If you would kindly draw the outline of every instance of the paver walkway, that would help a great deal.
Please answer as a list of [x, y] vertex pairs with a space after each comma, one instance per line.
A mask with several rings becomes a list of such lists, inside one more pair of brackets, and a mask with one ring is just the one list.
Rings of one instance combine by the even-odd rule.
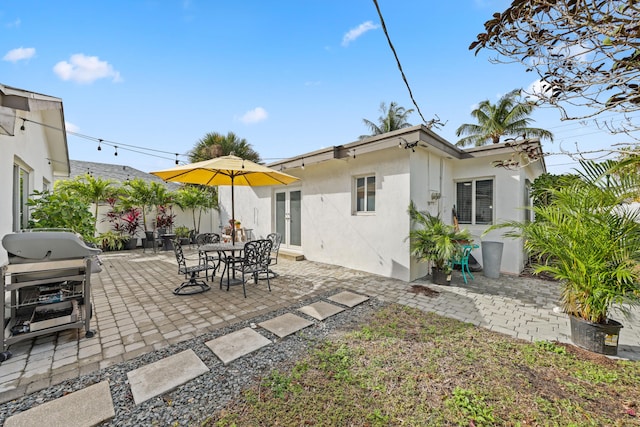
[[[4, 425], [9, 427], [34, 426], [42, 424], [43, 420], [49, 420], [48, 424], [57, 427], [91, 427], [115, 417], [114, 405], [111, 398], [108, 381], [103, 381], [70, 394], [8, 417]], [[131, 391], [136, 405], [172, 390], [185, 383], [209, 371], [206, 365], [193, 350], [189, 349], [134, 370], [127, 373]], [[251, 328], [244, 328], [204, 343], [226, 365], [263, 347], [272, 344], [270, 340]], [[345, 301], [351, 303], [355, 301], [365, 302], [368, 297], [347, 292], [342, 292], [333, 299], [337, 301]], [[345, 309], [326, 302], [320, 310], [324, 319], [340, 312]], [[262, 323], [272, 326], [291, 319], [284, 315]], [[313, 323], [296, 322], [299, 330]], [[301, 308], [308, 308], [315, 314], [317, 310], [309, 305]]]
[[[144, 253], [137, 251], [103, 254], [104, 270], [92, 278], [93, 311], [92, 328], [98, 333], [92, 338], [85, 338], [82, 330], [66, 331], [15, 344], [10, 347], [14, 357], [0, 364], [0, 403], [43, 389], [69, 379], [196, 337], [224, 326], [263, 315], [317, 295], [336, 290], [331, 300], [295, 313], [294, 316], [311, 315], [319, 319], [331, 311], [348, 309], [367, 295], [433, 312], [526, 340], [569, 341], [569, 325], [566, 315], [554, 311], [559, 293], [558, 284], [536, 279], [502, 276], [498, 279], [488, 279], [477, 273], [474, 280], [465, 286], [459, 273], [455, 272], [452, 286], [437, 286], [423, 280], [409, 283], [335, 266], [305, 261], [291, 261], [281, 258], [276, 269], [281, 276], [271, 281], [272, 292], [266, 290], [266, 282], [248, 286], [246, 300], [242, 295], [241, 286], [221, 291], [215, 281], [211, 291], [193, 296], [175, 296], [172, 291], [181, 280], [172, 253]], [[629, 320], [613, 315], [623, 322], [618, 357], [640, 361], [640, 322], [637, 309]], [[439, 293], [436, 297], [424, 296], [415, 286], [426, 285]], [[335, 302], [345, 307], [324, 306]], [[351, 291], [345, 295], [337, 290]]]

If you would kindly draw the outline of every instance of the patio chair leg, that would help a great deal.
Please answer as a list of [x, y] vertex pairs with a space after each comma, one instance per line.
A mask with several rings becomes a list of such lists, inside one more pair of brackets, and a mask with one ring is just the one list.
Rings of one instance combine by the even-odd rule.
[[197, 280], [195, 271], [191, 276], [189, 280], [184, 282], [172, 292], [176, 295], [191, 295], [204, 292], [210, 290], [210, 286], [201, 280]]

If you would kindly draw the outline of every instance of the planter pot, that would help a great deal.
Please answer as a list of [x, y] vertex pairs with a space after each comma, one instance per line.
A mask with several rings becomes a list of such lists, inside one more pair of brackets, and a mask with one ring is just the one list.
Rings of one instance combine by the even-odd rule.
[[154, 246], [154, 235], [153, 231], [145, 231], [145, 239], [143, 239], [143, 247], [146, 248], [153, 248]]
[[137, 238], [132, 238], [125, 242], [125, 244], [124, 249], [129, 250], [131, 250], [136, 249], [137, 245]]
[[571, 338], [574, 344], [586, 350], [601, 354], [614, 356], [617, 355], [619, 332], [622, 327], [622, 324], [612, 319], [608, 319], [606, 324], [593, 323], [577, 317], [570, 315], [571, 334]]
[[178, 240], [180, 240], [180, 243], [182, 246], [190, 244], [190, 238], [186, 237], [182, 237]]
[[432, 281], [434, 284], [443, 285], [449, 285], [451, 281], [451, 274], [446, 272], [442, 270], [437, 270], [433, 268], [432, 269]]
[[503, 242], [483, 241], [481, 245], [483, 269], [483, 273], [485, 277], [498, 279], [500, 276], [500, 272], [502, 255], [504, 243]]

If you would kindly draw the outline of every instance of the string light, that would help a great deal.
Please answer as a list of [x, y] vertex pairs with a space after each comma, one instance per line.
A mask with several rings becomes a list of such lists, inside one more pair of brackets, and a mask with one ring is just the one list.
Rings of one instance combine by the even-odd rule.
[[[121, 143], [74, 132], [66, 129], [50, 125], [26, 118], [22, 117], [16, 117], [19, 119], [24, 121], [20, 129], [23, 130], [27, 121], [44, 127], [62, 132], [74, 136], [92, 141], [98, 142], [99, 146], [98, 151], [102, 150], [101, 144], [112, 147], [117, 147], [123, 150], [167, 160], [174, 160], [173, 156], [177, 153], [144, 147]], [[5, 116], [15, 118], [15, 116], [2, 112], [0, 112], [0, 116]], [[188, 154], [177, 154], [180, 156], [188, 157]], [[168, 154], [173, 157], [167, 157], [160, 154]], [[158, 153], [161, 155], [154, 154], [152, 153]]]
[[177, 165], [179, 164], [178, 155], [180, 154], [176, 153], [175, 154], [176, 158], [175, 160], [175, 164]]
[[118, 152], [117, 151], [118, 147], [117, 145], [113, 147], [115, 148], [114, 156], [118, 156]]
[[304, 156], [302, 159], [302, 163], [301, 168], [304, 170], [305, 169]]

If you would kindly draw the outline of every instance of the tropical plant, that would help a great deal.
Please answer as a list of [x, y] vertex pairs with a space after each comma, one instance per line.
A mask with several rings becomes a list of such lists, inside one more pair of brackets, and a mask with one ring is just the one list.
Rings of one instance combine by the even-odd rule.
[[169, 206], [165, 205], [158, 205], [158, 212], [156, 218], [156, 227], [171, 230], [175, 221], [176, 215], [172, 213]]
[[553, 191], [571, 184], [573, 181], [581, 179], [577, 175], [571, 174], [553, 175], [555, 174], [544, 173], [536, 178], [531, 185], [531, 196], [533, 200], [533, 206], [541, 206], [550, 204], [553, 200]]
[[176, 226], [174, 230], [176, 237], [181, 238], [188, 238], [190, 233], [189, 228], [186, 226]]
[[549, 131], [543, 129], [529, 127], [533, 120], [529, 117], [535, 108], [535, 103], [520, 99], [521, 89], [515, 89], [501, 97], [495, 105], [488, 100], [483, 101], [470, 113], [476, 120], [478, 124], [463, 124], [456, 131], [456, 136], [468, 135], [456, 142], [456, 146], [482, 146], [491, 142], [495, 144], [499, 143], [502, 136], [521, 137], [536, 137], [553, 141], [553, 134]]
[[117, 195], [119, 189], [116, 185], [115, 181], [108, 179], [96, 178], [89, 174], [75, 177], [73, 180], [64, 180], [56, 181], [54, 188], [56, 192], [66, 192], [73, 191], [83, 200], [94, 205], [94, 216], [93, 220], [94, 228], [94, 234], [97, 229], [97, 222], [99, 205], [109, 198]]
[[211, 159], [217, 157], [233, 154], [244, 159], [259, 163], [261, 162], [260, 156], [244, 138], [240, 138], [232, 132], [228, 132], [226, 136], [216, 132], [207, 133], [207, 134], [199, 140], [189, 154], [189, 158], [190, 162], [197, 162]]
[[200, 224], [202, 213], [207, 211], [210, 209], [218, 209], [218, 200], [216, 187], [193, 185], [185, 185], [176, 192], [175, 203], [183, 210], [190, 209], [192, 213], [193, 223], [194, 229], [196, 234], [199, 234]]
[[135, 178], [124, 183], [124, 197], [128, 199], [129, 203], [139, 207], [142, 213], [142, 223], [144, 231], [148, 231], [147, 220], [147, 213], [151, 213], [155, 209], [157, 215], [158, 205], [162, 204], [166, 201], [169, 192], [165, 186], [159, 183], [153, 181], [149, 182], [140, 178]]
[[470, 233], [467, 229], [457, 230], [453, 225], [445, 224], [439, 216], [432, 215], [427, 212], [419, 212], [412, 200], [408, 210], [411, 220], [415, 222], [418, 228], [413, 228], [409, 233], [410, 247], [411, 255], [417, 258], [421, 261], [431, 261], [435, 269], [439, 271], [450, 272], [451, 268], [450, 261], [454, 258], [458, 258], [462, 252], [462, 246], [461, 242], [471, 242], [471, 237]]
[[132, 239], [138, 231], [144, 231], [141, 220], [143, 216], [141, 210], [135, 207], [132, 207], [121, 213], [119, 225], [119, 230], [117, 228], [116, 231], [122, 231], [124, 234], [128, 234]]
[[90, 210], [88, 203], [79, 196], [70, 192], [50, 192], [48, 191], [40, 192], [36, 190], [26, 204], [31, 208], [31, 213], [28, 225], [28, 228], [60, 228], [69, 229], [81, 235], [86, 242], [95, 242], [95, 231], [94, 219]]
[[111, 230], [100, 234], [97, 239], [103, 250], [108, 250], [115, 251], [123, 249], [126, 243], [129, 239], [129, 237], [119, 232]]
[[506, 237], [523, 238], [525, 249], [540, 256], [534, 266], [534, 273], [549, 273], [562, 283], [561, 305], [566, 313], [593, 323], [606, 323], [610, 309], [616, 305], [624, 313], [629, 306], [640, 302], [640, 211], [623, 208], [625, 202], [636, 193], [640, 181], [637, 174], [614, 174], [617, 163], [613, 161], [598, 163], [584, 160], [581, 164], [584, 171], [579, 174], [580, 178], [560, 187], [547, 190], [552, 196], [549, 204], [541, 204], [532, 208], [535, 215], [535, 222], [506, 221], [495, 225], [488, 229], [507, 228]]
[[364, 124], [368, 127], [371, 133], [367, 135], [361, 135], [358, 139], [363, 139], [412, 126], [407, 120], [408, 116], [415, 110], [411, 109], [406, 109], [400, 106], [395, 102], [390, 102], [388, 109], [385, 103], [381, 102], [379, 111], [383, 114], [378, 119], [378, 124], [375, 123], [367, 119], [363, 119]]
[[129, 199], [124, 199], [108, 198], [107, 201], [110, 207], [109, 211], [105, 215], [105, 220], [111, 224], [111, 230], [131, 238], [135, 236], [138, 231], [144, 231], [142, 225], [142, 214], [139, 208], [130, 203]]

